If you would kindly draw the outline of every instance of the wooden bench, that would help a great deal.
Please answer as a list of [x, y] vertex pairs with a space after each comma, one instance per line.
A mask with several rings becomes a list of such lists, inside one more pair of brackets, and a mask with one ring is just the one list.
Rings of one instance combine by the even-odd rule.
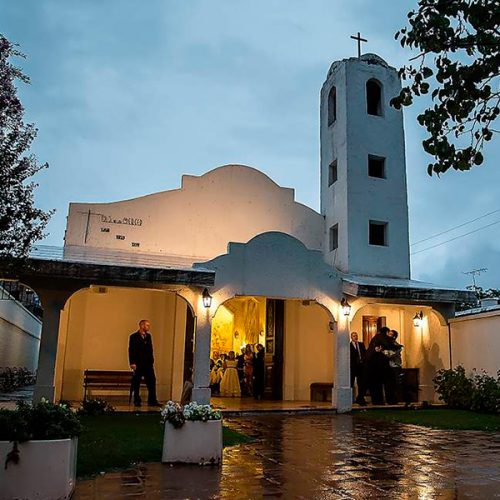
[[104, 370], [86, 369], [84, 372], [84, 399], [86, 399], [88, 391], [95, 389], [100, 389], [108, 391], [111, 390], [118, 390], [122, 391], [126, 390], [130, 394], [133, 372], [129, 370]]
[[332, 401], [332, 397], [333, 383], [311, 383], [310, 386], [310, 401], [330, 402]]

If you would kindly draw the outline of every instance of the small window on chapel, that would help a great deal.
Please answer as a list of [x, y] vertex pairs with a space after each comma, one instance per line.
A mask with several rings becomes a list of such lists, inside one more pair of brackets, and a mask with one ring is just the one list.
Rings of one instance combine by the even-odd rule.
[[368, 175], [371, 177], [382, 178], [386, 178], [385, 171], [385, 158], [369, 155], [368, 158]]
[[335, 226], [330, 227], [329, 234], [329, 247], [330, 251], [336, 250], [338, 247], [338, 224], [333, 225]]
[[366, 86], [367, 113], [371, 115], [382, 116], [382, 89], [381, 84], [377, 81], [372, 79], [367, 81]]
[[330, 90], [328, 97], [328, 126], [332, 125], [336, 120], [336, 88], [333, 86]]
[[337, 180], [337, 160], [334, 160], [329, 166], [328, 186], [330, 186], [336, 182]]
[[369, 221], [369, 244], [379, 246], [388, 246], [387, 237], [387, 226], [388, 226], [387, 222], [375, 221]]

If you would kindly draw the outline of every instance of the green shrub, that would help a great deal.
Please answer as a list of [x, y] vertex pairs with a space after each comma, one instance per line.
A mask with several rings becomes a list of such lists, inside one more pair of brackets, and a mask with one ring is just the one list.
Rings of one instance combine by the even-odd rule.
[[500, 373], [495, 377], [489, 375], [484, 371], [479, 373], [474, 369], [469, 376], [466, 372], [463, 366], [460, 365], [452, 369], [443, 369], [438, 371], [433, 379], [436, 390], [441, 400], [451, 408], [470, 410], [489, 413], [500, 413]]
[[82, 428], [78, 417], [75, 413], [65, 406], [44, 401], [32, 406], [26, 403], [21, 402], [15, 410], [0, 409], [0, 440], [21, 442], [30, 440], [63, 439], [78, 436], [81, 432]]
[[473, 382], [474, 388], [470, 410], [488, 413], [500, 413], [500, 378], [497, 374], [497, 378], [491, 376], [484, 372], [479, 373], [473, 372]]
[[80, 409], [78, 411], [79, 414], [84, 415], [91, 415], [93, 416], [98, 415], [102, 415], [112, 413], [115, 411], [115, 408], [104, 399], [96, 398], [91, 399], [86, 399], [82, 401]]

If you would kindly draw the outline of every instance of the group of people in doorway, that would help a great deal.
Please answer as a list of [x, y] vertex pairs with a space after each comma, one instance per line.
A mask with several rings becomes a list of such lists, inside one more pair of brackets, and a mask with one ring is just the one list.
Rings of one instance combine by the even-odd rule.
[[212, 394], [227, 397], [253, 396], [258, 400], [262, 399], [264, 392], [265, 351], [263, 345], [259, 343], [254, 345], [248, 344], [241, 348], [240, 354], [236, 355], [234, 351], [230, 351], [226, 354], [218, 351], [214, 351], [210, 362], [210, 386]]
[[355, 383], [358, 387], [355, 402], [361, 405], [366, 405], [365, 395], [370, 394], [372, 405], [397, 404], [399, 398], [398, 394], [403, 393], [404, 403], [409, 403], [405, 387], [402, 366], [402, 352], [403, 346], [397, 341], [399, 332], [383, 326], [371, 340], [368, 348], [359, 340], [357, 332], [352, 332], [350, 347], [351, 385], [354, 394]]

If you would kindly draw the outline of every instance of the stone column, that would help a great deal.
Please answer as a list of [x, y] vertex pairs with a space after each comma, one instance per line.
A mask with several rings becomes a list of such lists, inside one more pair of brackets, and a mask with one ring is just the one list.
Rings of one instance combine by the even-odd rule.
[[43, 290], [35, 289], [40, 298], [43, 309], [43, 318], [41, 338], [37, 373], [36, 384], [33, 396], [33, 402], [37, 403], [43, 398], [53, 402], [54, 400], [55, 387], [54, 382], [60, 320], [60, 313], [71, 294], [69, 291], [49, 290]]
[[210, 379], [210, 356], [211, 334], [211, 323], [210, 310], [202, 306], [198, 306], [196, 321], [196, 325], [194, 343], [194, 366], [193, 383], [192, 400], [200, 404], [210, 404], [211, 391], [209, 387]]
[[350, 386], [350, 336], [349, 319], [340, 311], [338, 316], [339, 320], [337, 327], [335, 357], [335, 378], [332, 399], [333, 407], [340, 413], [348, 412], [352, 410], [352, 390]]

